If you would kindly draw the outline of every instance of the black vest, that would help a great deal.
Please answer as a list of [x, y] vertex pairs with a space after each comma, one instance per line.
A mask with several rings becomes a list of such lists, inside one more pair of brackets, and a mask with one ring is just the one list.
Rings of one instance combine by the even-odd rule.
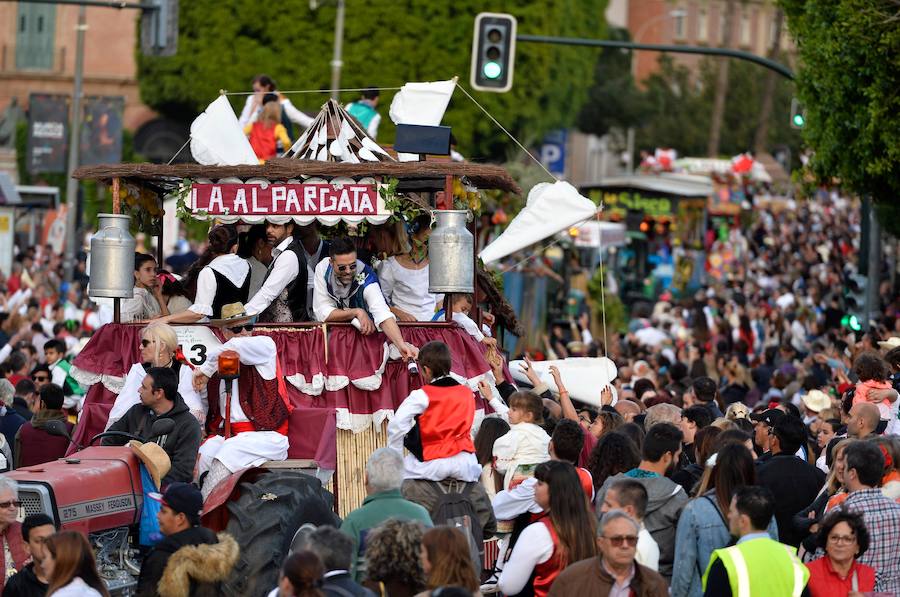
[[249, 296], [251, 272], [248, 265], [248, 270], [243, 283], [241, 287], [237, 287], [234, 282], [218, 271], [213, 269], [216, 281], [216, 292], [212, 303], [213, 319], [221, 318], [221, 310], [223, 306], [239, 302], [243, 305], [247, 303]]
[[[307, 308], [307, 267], [306, 253], [301, 241], [295, 238], [282, 253], [293, 252], [296, 256], [298, 263], [298, 275], [286, 286], [287, 298], [286, 302], [291, 314], [292, 321], [306, 321], [310, 320]], [[274, 268], [277, 257], [270, 266], [266, 274], [266, 280]], [[281, 299], [281, 294], [273, 300], [273, 304]]]

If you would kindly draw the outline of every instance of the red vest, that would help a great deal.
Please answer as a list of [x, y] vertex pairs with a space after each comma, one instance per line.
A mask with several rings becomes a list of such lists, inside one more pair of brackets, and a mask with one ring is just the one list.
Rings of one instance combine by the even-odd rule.
[[273, 158], [276, 154], [276, 150], [275, 125], [269, 126], [260, 122], [254, 122], [249, 137], [250, 144], [259, 159], [266, 160]]
[[[0, 543], [2, 543], [2, 538], [6, 539], [16, 570], [21, 570], [30, 557], [24, 546], [21, 523], [17, 522], [12, 522], [0, 535]], [[4, 550], [0, 547], [0, 569], [4, 573], [0, 573], [0, 593], [2, 593], [6, 580], [5, 576], [6, 566]]]
[[[250, 423], [232, 423], [232, 434], [247, 431], [276, 431], [286, 436], [290, 412], [293, 408], [290, 404], [280, 367], [280, 363], [276, 362], [276, 377], [271, 380], [264, 380], [255, 367], [241, 364], [238, 382], [240, 405]], [[209, 404], [213, 433], [217, 433], [219, 424], [223, 422], [225, 412], [219, 412], [219, 399], [210, 399]], [[216, 373], [210, 380], [209, 387], [214, 389], [210, 394], [218, 397], [219, 377]]]
[[559, 549], [559, 538], [548, 515], [539, 520], [547, 529], [553, 542], [553, 551], [550, 558], [545, 562], [537, 564], [534, 569], [534, 578], [533, 587], [535, 597], [546, 597], [553, 583], [564, 567]]
[[466, 385], [456, 385], [444, 387], [431, 385], [421, 387], [428, 397], [429, 405], [418, 421], [422, 446], [423, 460], [427, 461], [454, 456], [462, 452], [475, 453], [474, 445], [471, 436], [471, 429], [474, 419], [474, 403], [472, 391]]

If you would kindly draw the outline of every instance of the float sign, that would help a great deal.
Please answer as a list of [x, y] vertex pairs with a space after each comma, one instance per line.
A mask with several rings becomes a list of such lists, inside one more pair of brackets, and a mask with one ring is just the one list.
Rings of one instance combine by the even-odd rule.
[[257, 216], [276, 215], [299, 216], [372, 216], [383, 214], [377, 186], [368, 184], [353, 184], [333, 185], [325, 183], [295, 184], [271, 184], [267, 185], [230, 183], [226, 184], [194, 183], [191, 188], [191, 203], [195, 212], [203, 212], [211, 216]]

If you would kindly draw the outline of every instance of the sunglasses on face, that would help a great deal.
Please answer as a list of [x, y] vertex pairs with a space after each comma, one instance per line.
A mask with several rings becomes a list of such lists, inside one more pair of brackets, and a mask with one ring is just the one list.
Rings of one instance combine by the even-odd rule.
[[244, 324], [246, 325], [228, 328], [232, 333], [237, 334], [242, 333], [243, 329], [249, 332], [252, 332], [254, 328], [254, 324]]
[[357, 269], [357, 265], [355, 262], [351, 264], [344, 264], [336, 265], [335, 267], [339, 272], [350, 271], [354, 271]]
[[44, 382], [49, 381], [50, 378], [46, 376], [34, 376], [32, 379], [37, 382]]
[[141, 346], [144, 348], [148, 347], [148, 346], [154, 342], [152, 340], [144, 339], [141, 340], [141, 341]]
[[638, 537], [634, 535], [619, 535], [610, 537], [603, 536], [615, 547], [621, 547], [624, 545], [631, 547], [636, 546]]
[[0, 502], [0, 509], [7, 509], [11, 507], [19, 508], [21, 506], [21, 502], [17, 500], [12, 500], [14, 501], [10, 501]]

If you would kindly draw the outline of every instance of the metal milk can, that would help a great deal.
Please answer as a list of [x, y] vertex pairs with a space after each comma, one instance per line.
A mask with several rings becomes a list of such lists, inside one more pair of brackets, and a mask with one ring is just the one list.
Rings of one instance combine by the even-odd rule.
[[474, 237], [466, 227], [468, 210], [438, 210], [433, 212], [436, 224], [430, 236], [428, 252], [429, 258], [429, 293], [474, 293]]
[[136, 241], [129, 231], [130, 216], [118, 214], [98, 214], [99, 222], [99, 231], [92, 237], [90, 249], [89, 296], [94, 297], [119, 298], [132, 298], [134, 286], [134, 264]]

